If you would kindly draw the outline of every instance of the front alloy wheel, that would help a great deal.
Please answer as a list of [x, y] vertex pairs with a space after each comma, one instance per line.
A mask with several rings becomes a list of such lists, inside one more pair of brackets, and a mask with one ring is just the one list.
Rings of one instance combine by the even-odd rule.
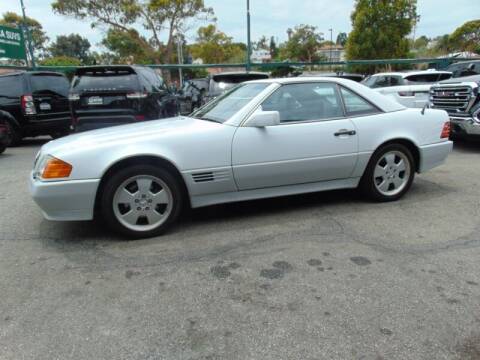
[[126, 180], [118, 187], [113, 199], [113, 210], [116, 217], [119, 222], [126, 227], [134, 231], [146, 231], [151, 230], [159, 226], [167, 220], [171, 212], [173, 200], [171, 191], [164, 181], [154, 176], [142, 175], [138, 175]]
[[131, 238], [144, 238], [159, 235], [165, 231], [168, 227], [178, 216], [182, 208], [183, 198], [182, 191], [175, 177], [169, 171], [150, 165], [138, 165], [121, 170], [114, 174], [105, 185], [101, 203], [102, 213], [104, 218], [112, 229]]

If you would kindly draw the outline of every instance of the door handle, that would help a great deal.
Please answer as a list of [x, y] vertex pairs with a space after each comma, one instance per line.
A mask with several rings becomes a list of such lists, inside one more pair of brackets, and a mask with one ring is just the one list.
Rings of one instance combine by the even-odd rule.
[[356, 131], [354, 130], [340, 129], [342, 130], [338, 130], [335, 134], [334, 132], [334, 136], [346, 136], [344, 135], [351, 136], [356, 135]]

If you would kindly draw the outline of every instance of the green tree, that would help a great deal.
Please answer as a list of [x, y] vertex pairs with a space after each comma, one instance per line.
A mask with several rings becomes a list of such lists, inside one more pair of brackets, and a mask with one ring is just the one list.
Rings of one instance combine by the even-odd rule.
[[[83, 20], [90, 20], [92, 26], [100, 26], [105, 27], [109, 30], [115, 30], [114, 36], [118, 36], [119, 32], [124, 32], [124, 42], [128, 48], [131, 39], [140, 38], [131, 31], [139, 32], [135, 26], [140, 26], [149, 32], [145, 40], [138, 43], [145, 48], [146, 53], [164, 52], [164, 60], [171, 63], [174, 58], [174, 38], [176, 34], [184, 32], [188, 26], [188, 21], [193, 19], [204, 20], [211, 19], [213, 15], [213, 10], [205, 6], [203, 0], [80, 0], [55, 0], [52, 4], [53, 10], [57, 13]], [[161, 42], [160, 34], [164, 29], [167, 33], [167, 44], [165, 45]], [[123, 42], [115, 42], [119, 45]]]
[[[30, 17], [26, 17], [26, 24], [29, 28], [32, 40], [32, 44], [34, 52], [38, 56], [42, 56], [45, 50], [45, 46], [48, 40], [48, 38], [41, 24], [36, 20]], [[0, 19], [0, 25], [1, 25], [19, 28], [24, 24], [23, 17], [13, 12], [5, 12]], [[24, 30], [24, 36], [26, 47], [26, 51], [28, 59], [30, 59], [27, 42], [28, 37], [26, 32]]]
[[348, 37], [347, 33], [343, 32], [340, 32], [337, 37], [336, 42], [336, 44], [342, 46], [343, 48], [346, 44]]
[[41, 60], [39, 65], [48, 66], [81, 66], [82, 62], [77, 58], [66, 56], [52, 56], [54, 57], [49, 57]]
[[56, 40], [49, 46], [48, 50], [52, 57], [63, 57], [78, 58], [83, 64], [87, 64], [91, 62], [91, 57], [89, 51], [91, 46], [89, 40], [82, 37], [78, 34], [72, 34], [68, 35], [63, 35], [57, 36]]
[[449, 39], [451, 45], [457, 49], [463, 51], [468, 51], [480, 53], [480, 20], [474, 20], [465, 23], [454, 31], [451, 35]]
[[252, 47], [253, 47], [254, 50], [270, 50], [270, 49], [267, 37], [263, 35], [258, 41], [254, 42]]
[[[406, 58], [409, 54], [409, 41], [407, 37], [411, 32], [415, 23], [417, 18], [416, 7], [416, 0], [356, 0], [355, 8], [351, 16], [352, 24], [352, 30], [348, 37], [346, 45], [346, 55], [348, 60], [361, 59], [379, 59]], [[370, 71], [374, 71], [376, 68], [371, 66], [363, 70]]]
[[276, 59], [278, 55], [278, 49], [274, 36], [271, 36], [270, 41], [269, 47], [270, 51], [270, 54], [272, 59]]
[[322, 60], [322, 57], [317, 53], [323, 40], [322, 34], [318, 32], [316, 26], [307, 25], [301, 24], [303, 25], [296, 26], [292, 32], [289, 40], [280, 47], [280, 55], [282, 59], [310, 62]]
[[413, 48], [419, 50], [425, 49], [429, 44], [431, 40], [424, 35], [422, 37], [421, 35], [418, 39], [417, 38], [413, 44]]
[[155, 51], [145, 38], [140, 35], [135, 29], [124, 30], [112, 28], [107, 31], [105, 38], [101, 42], [109, 51], [115, 55], [113, 59], [110, 60], [116, 63], [137, 63], [141, 64], [154, 63], [160, 58], [159, 51]]
[[215, 25], [211, 24], [204, 27], [200, 27], [197, 32], [197, 42], [189, 46], [189, 50], [193, 58], [198, 58], [202, 59], [204, 63], [243, 62], [245, 60], [246, 48], [245, 44], [235, 43], [232, 42], [232, 38], [228, 36], [223, 32], [217, 29]]
[[450, 35], [448, 34], [444, 34], [433, 39], [434, 45], [434, 50], [436, 54], [446, 55], [454, 50], [454, 48], [451, 42]]

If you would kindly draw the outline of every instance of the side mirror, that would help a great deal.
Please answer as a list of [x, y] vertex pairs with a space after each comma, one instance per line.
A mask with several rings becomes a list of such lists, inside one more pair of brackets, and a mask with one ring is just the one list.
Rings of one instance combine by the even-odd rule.
[[280, 115], [278, 111], [263, 111], [259, 110], [252, 114], [249, 120], [247, 121], [245, 126], [250, 127], [260, 127], [275, 126], [280, 124]]

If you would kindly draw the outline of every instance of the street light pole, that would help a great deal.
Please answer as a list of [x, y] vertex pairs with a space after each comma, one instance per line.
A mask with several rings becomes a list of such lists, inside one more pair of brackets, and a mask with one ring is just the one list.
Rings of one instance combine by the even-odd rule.
[[[183, 64], [183, 41], [182, 37], [178, 34], [177, 35], [177, 52], [178, 64], [181, 65]], [[182, 89], [183, 87], [183, 72], [181, 67], [180, 66], [178, 70], [179, 74], [179, 88]]]
[[23, 24], [22, 28], [25, 29], [25, 30], [27, 34], [28, 48], [30, 55], [32, 68], [35, 69], [36, 67], [33, 49], [32, 44], [32, 40], [30, 30], [27, 24], [26, 18], [25, 7], [23, 1], [24, 0], [20, 0], [21, 7], [23, 16]]
[[247, 0], [247, 52], [246, 67], [246, 71], [249, 72], [251, 67], [251, 43], [250, 24], [250, 0]]
[[[330, 47], [330, 63], [332, 62], [333, 58], [333, 29], [331, 28], [329, 29], [330, 33], [330, 42], [331, 40]], [[330, 70], [334, 69], [333, 68], [332, 64], [330, 64]]]

